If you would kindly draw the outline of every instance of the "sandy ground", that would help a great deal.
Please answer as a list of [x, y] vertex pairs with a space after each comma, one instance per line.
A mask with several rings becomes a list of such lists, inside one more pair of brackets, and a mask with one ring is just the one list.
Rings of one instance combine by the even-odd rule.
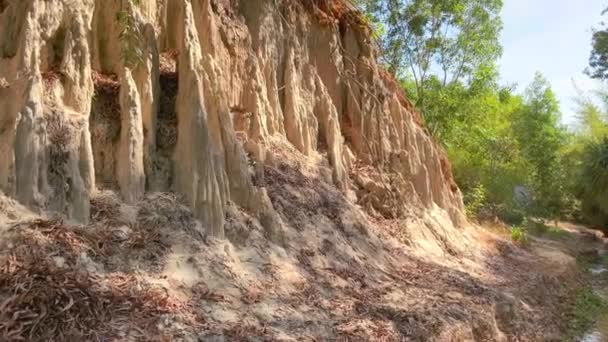
[[568, 232], [556, 238], [534, 237], [526, 248], [512, 244], [501, 227], [471, 226], [461, 232], [471, 244], [464, 251], [447, 251], [441, 256], [428, 253], [394, 233], [395, 229], [417, 229], [403, 220], [382, 220], [372, 217], [336, 190], [322, 175], [307, 172], [306, 167], [283, 162], [266, 168], [264, 184], [281, 220], [280, 230], [269, 232], [251, 215], [235, 207], [227, 213], [226, 240], [212, 240], [186, 207], [172, 194], [152, 194], [136, 205], [125, 205], [111, 192], [101, 192], [93, 199], [93, 223], [84, 227], [57, 218], [34, 215], [6, 197], [0, 196], [0, 340], [181, 341], [558, 341], [566, 329], [572, 293], [584, 280], [577, 269], [576, 256], [597, 249], [602, 240], [583, 228], [571, 225], [561, 227]]

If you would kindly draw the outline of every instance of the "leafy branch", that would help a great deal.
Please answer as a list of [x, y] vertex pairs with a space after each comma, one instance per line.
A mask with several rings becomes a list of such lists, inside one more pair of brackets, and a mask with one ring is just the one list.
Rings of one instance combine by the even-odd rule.
[[127, 0], [121, 6], [121, 10], [116, 15], [116, 21], [121, 27], [119, 38], [122, 44], [121, 49], [121, 57], [126, 67], [132, 69], [138, 66], [144, 59], [143, 52], [143, 48], [142, 33], [136, 19], [136, 8], [141, 5], [141, 0]]

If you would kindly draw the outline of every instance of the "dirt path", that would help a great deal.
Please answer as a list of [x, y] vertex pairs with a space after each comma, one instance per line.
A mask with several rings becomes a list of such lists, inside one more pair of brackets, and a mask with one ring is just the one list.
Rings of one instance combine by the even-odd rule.
[[569, 247], [579, 252], [579, 266], [587, 271], [587, 285], [590, 289], [593, 296], [590, 300], [597, 299], [601, 300], [604, 304], [604, 308], [585, 307], [581, 309], [588, 311], [589, 323], [593, 321], [593, 326], [587, 328], [585, 333], [580, 340], [582, 342], [600, 342], [608, 340], [608, 311], [605, 306], [608, 301], [608, 248], [607, 239], [601, 234], [596, 231], [572, 224], [563, 223], [558, 226], [564, 230], [578, 235], [583, 237], [583, 239], [569, 239]]
[[[507, 247], [488, 269], [495, 269], [494, 274], [499, 282], [494, 285], [508, 292], [513, 291], [514, 295], [522, 300], [529, 310], [529, 317], [542, 324], [551, 324], [548, 320], [553, 319], [556, 330], [552, 333], [545, 328], [543, 335], [543, 340], [596, 342], [608, 340], [608, 322], [598, 301], [608, 297], [608, 272], [608, 259], [605, 255], [608, 241], [600, 232], [575, 224], [562, 222], [555, 226], [530, 228], [528, 235], [528, 244], [524, 247]], [[491, 231], [499, 233], [507, 238], [507, 230], [492, 228]], [[496, 240], [491, 239], [489, 243], [496, 245]], [[598, 328], [593, 329], [594, 323]]]

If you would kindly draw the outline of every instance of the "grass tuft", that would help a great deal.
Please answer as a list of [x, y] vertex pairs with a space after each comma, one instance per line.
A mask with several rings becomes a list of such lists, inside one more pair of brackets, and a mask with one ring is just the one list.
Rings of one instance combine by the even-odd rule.
[[576, 340], [590, 330], [601, 316], [608, 314], [608, 305], [605, 300], [598, 295], [589, 287], [585, 287], [578, 290], [572, 309], [570, 313], [571, 317], [566, 338], [565, 341], [574, 341]]

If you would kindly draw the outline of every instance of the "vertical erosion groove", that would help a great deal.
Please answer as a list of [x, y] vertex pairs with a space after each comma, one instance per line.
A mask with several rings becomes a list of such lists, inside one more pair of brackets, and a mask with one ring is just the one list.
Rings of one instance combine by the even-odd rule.
[[[286, 2], [282, 1], [201, 1], [142, 0], [143, 14], [133, 11], [132, 29], [142, 34], [142, 40], [130, 45], [121, 38], [121, 26], [116, 21], [117, 3], [103, 0], [80, 2], [57, 0], [52, 9], [38, 1], [0, 2], [1, 18], [15, 21], [13, 26], [0, 22], [0, 66], [10, 71], [7, 75], [28, 75], [32, 79], [43, 78], [44, 96], [37, 94], [34, 83], [9, 92], [28, 95], [12, 102], [11, 113], [21, 113], [20, 122], [3, 121], [0, 140], [12, 145], [3, 155], [14, 156], [15, 168], [2, 167], [1, 184], [28, 204], [50, 202], [44, 181], [32, 188], [28, 179], [46, 180], [49, 172], [57, 174], [61, 167], [39, 173], [39, 166], [27, 156], [35, 156], [50, 143], [36, 139], [37, 117], [47, 106], [59, 115], [86, 118], [83, 128], [91, 133], [82, 135], [70, 157], [81, 170], [83, 183], [91, 183], [95, 174], [95, 188], [115, 190], [129, 203], [140, 199], [146, 191], [173, 191], [180, 194], [211, 233], [223, 237], [224, 210], [232, 203], [255, 212], [259, 202], [261, 183], [265, 163], [273, 164], [275, 142], [288, 143], [308, 159], [321, 155], [328, 160], [318, 165], [330, 166], [334, 185], [347, 194], [352, 189], [359, 198], [378, 198], [373, 205], [382, 209], [389, 203], [403, 207], [416, 206], [422, 211], [442, 211], [455, 223], [462, 222], [462, 202], [445, 156], [420, 125], [418, 115], [390, 77], [375, 62], [375, 53], [366, 28], [349, 6], [327, 1]], [[361, 168], [374, 170], [373, 181], [385, 186], [373, 187], [361, 179], [350, 179]], [[135, 66], [124, 62], [120, 55], [127, 51], [143, 57]], [[32, 169], [30, 173], [17, 174], [23, 167]], [[270, 213], [272, 204], [266, 203], [264, 211]], [[381, 196], [370, 191], [387, 191]], [[92, 167], [86, 167], [92, 156]]]

